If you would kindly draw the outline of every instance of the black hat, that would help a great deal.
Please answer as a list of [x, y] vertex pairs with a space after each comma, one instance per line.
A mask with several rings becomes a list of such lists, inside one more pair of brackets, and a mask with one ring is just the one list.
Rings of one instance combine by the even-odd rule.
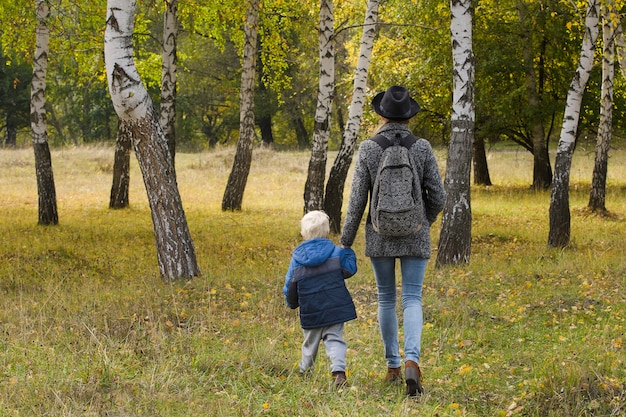
[[376, 113], [388, 119], [397, 120], [404, 120], [409, 119], [419, 112], [420, 107], [416, 101], [409, 96], [409, 92], [405, 87], [397, 86], [393, 86], [388, 88], [385, 92], [381, 92], [376, 95], [372, 101], [372, 105]]

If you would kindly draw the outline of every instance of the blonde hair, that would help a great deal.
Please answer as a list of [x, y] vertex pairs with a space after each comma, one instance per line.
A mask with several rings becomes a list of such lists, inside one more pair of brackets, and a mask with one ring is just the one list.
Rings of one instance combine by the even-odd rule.
[[397, 120], [393, 119], [389, 119], [383, 116], [378, 115], [380, 119], [378, 125], [375, 130], [377, 132], [383, 127], [387, 124], [391, 123], [395, 123], [404, 124], [408, 125], [411, 119]]
[[306, 240], [317, 238], [327, 238], [330, 232], [329, 219], [327, 214], [322, 211], [317, 210], [306, 213], [301, 220], [301, 235]]

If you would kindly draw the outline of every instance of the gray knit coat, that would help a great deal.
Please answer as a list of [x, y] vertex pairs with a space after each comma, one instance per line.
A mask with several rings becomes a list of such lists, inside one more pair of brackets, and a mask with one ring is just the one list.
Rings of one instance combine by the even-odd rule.
[[[388, 237], [380, 236], [374, 231], [369, 213], [365, 225], [365, 236], [366, 242], [365, 255], [369, 257], [390, 257], [413, 256], [421, 258], [430, 258], [431, 254], [430, 227], [444, 207], [446, 196], [434, 153], [429, 142], [420, 138], [410, 149], [420, 175], [424, 199], [424, 214], [426, 218], [421, 229], [414, 235], [403, 237]], [[383, 150], [377, 143], [371, 140], [365, 140], [360, 144], [353, 177], [347, 211], [340, 241], [343, 246], [348, 247], [352, 246], [366, 208], [370, 204], [371, 194], [378, 169]], [[392, 140], [398, 132], [404, 137], [411, 132], [406, 124], [389, 122], [380, 128], [378, 133]]]

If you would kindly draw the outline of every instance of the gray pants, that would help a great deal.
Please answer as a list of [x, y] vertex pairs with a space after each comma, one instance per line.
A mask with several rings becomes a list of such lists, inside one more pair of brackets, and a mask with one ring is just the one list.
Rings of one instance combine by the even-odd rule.
[[330, 326], [313, 329], [303, 329], [304, 335], [304, 340], [302, 346], [302, 358], [300, 362], [300, 372], [304, 372], [313, 367], [317, 354], [320, 342], [324, 342], [326, 353], [331, 362], [331, 372], [345, 371], [346, 367], [346, 359], [347, 345], [343, 340], [343, 334], [344, 322]]

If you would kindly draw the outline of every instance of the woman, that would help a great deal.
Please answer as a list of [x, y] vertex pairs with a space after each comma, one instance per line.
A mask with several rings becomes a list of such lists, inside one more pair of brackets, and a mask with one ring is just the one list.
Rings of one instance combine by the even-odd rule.
[[[396, 259], [400, 260], [402, 279], [402, 300], [404, 339], [406, 394], [412, 396], [423, 392], [419, 365], [421, 336], [423, 323], [422, 308], [422, 287], [426, 266], [431, 253], [430, 227], [443, 208], [446, 196], [434, 153], [429, 143], [423, 139], [419, 139], [408, 149], [417, 168], [421, 183], [424, 208], [423, 226], [414, 234], [401, 237], [382, 236], [375, 232], [369, 213], [365, 224], [366, 254], [370, 258], [377, 285], [378, 299], [378, 318], [388, 370], [384, 380], [391, 383], [401, 383], [401, 357], [399, 352], [398, 321], [396, 314], [396, 284], [395, 269]], [[379, 144], [372, 140], [363, 141], [359, 148], [341, 240], [343, 247], [352, 246], [371, 194], [383, 150]], [[392, 141], [398, 134], [402, 137], [411, 134], [408, 124], [409, 120], [419, 112], [419, 104], [411, 98], [407, 89], [400, 86], [392, 86], [384, 92], [377, 94], [372, 101], [372, 106], [383, 122], [377, 133]]]

